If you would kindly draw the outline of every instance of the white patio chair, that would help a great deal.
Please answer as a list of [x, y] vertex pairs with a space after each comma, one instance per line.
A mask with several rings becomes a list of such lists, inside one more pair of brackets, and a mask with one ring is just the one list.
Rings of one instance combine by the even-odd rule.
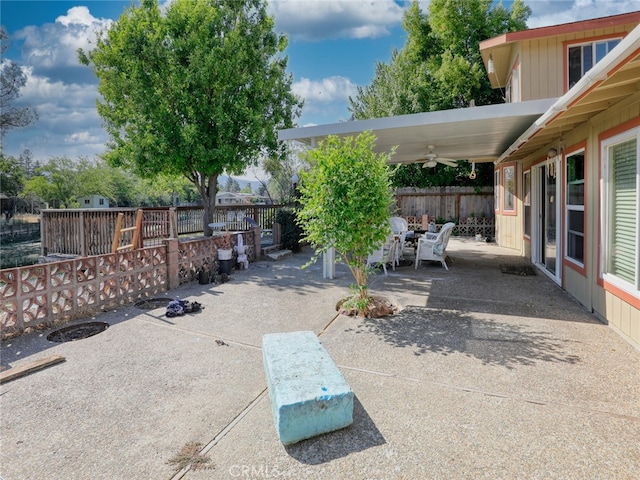
[[441, 230], [435, 238], [426, 235], [418, 239], [418, 244], [416, 254], [415, 268], [417, 269], [422, 260], [440, 261], [445, 269], [448, 270], [448, 267], [446, 263], [446, 250], [450, 236], [455, 226], [456, 225], [452, 222], [444, 224]]
[[396, 254], [396, 249], [398, 242], [392, 233], [387, 239], [380, 248], [378, 248], [368, 256], [366, 266], [369, 267], [378, 264], [382, 266], [385, 275], [387, 275], [387, 270], [386, 265], [391, 263], [393, 271], [395, 270]]
[[406, 241], [406, 237], [408, 232], [408, 223], [404, 218], [400, 217], [391, 217], [390, 220], [391, 228], [394, 235], [398, 238], [399, 242], [396, 249], [396, 255], [395, 262], [399, 267], [399, 260], [404, 257], [403, 252]]

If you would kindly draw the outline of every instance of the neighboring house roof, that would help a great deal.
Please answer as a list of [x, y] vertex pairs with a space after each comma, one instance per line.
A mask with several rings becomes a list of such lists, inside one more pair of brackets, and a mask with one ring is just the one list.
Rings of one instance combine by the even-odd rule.
[[377, 138], [375, 151], [380, 152], [387, 152], [397, 145], [396, 153], [390, 160], [391, 164], [417, 162], [423, 160], [428, 152], [428, 145], [433, 145], [436, 153], [442, 157], [480, 161], [495, 161], [510, 144], [536, 119], [549, 108], [556, 99], [545, 99], [533, 101], [473, 107], [390, 117], [280, 130], [278, 134], [280, 140], [295, 140], [308, 145], [314, 145], [329, 135], [346, 136], [355, 136], [365, 131], [372, 131]]
[[543, 157], [547, 146], [578, 125], [584, 123], [594, 116], [640, 91], [640, 25], [632, 31], [607, 55], [582, 77], [578, 83], [559, 99], [515, 141], [498, 159], [498, 163], [520, 159], [539, 150]]

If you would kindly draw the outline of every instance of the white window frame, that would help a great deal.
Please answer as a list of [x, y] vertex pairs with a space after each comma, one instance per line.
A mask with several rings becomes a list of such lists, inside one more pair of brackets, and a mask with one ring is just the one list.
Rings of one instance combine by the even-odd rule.
[[[581, 267], [585, 267], [584, 259], [584, 255], [586, 255], [585, 245], [587, 220], [585, 216], [586, 189], [583, 194], [583, 204], [581, 205], [569, 204], [567, 200], [569, 191], [569, 187], [568, 172], [565, 172], [565, 199], [564, 203], [565, 211], [564, 258], [569, 261]], [[583, 230], [582, 234], [583, 242], [583, 260], [582, 262], [575, 258], [569, 256], [569, 211], [580, 211], [583, 215]], [[565, 154], [565, 171], [568, 167], [568, 161], [570, 157], [580, 153], [586, 154], [586, 148], [580, 148]], [[583, 166], [583, 175], [582, 184], [585, 185], [586, 163]]]
[[502, 168], [503, 172], [502, 203], [502, 212], [514, 213], [516, 210], [516, 165], [509, 165]]
[[[532, 175], [531, 168], [523, 172], [523, 185], [522, 189], [523, 201], [523, 233], [526, 238], [531, 238], [533, 226], [532, 215], [532, 204], [531, 200], [532, 194]], [[526, 212], [529, 212], [528, 219]]]
[[496, 169], [494, 172], [494, 211], [501, 211], [501, 194], [500, 173], [500, 169]]
[[[640, 205], [640, 127], [636, 127], [627, 131], [601, 141], [601, 149], [602, 167], [601, 176], [603, 184], [601, 203], [602, 207], [601, 221], [602, 241], [600, 264], [600, 274], [603, 280], [636, 298], [640, 298], [640, 240], [636, 239], [636, 254], [635, 285], [608, 272], [608, 261], [610, 249], [609, 240], [611, 232], [611, 226], [609, 221], [611, 208], [610, 191], [610, 167], [609, 149], [617, 145], [636, 139], [636, 205]], [[636, 235], [640, 230], [640, 213], [636, 219]]]
[[[580, 48], [580, 52], [581, 62], [580, 61], [581, 74], [580, 78], [576, 80], [574, 84], [578, 82], [589, 70], [585, 71], [584, 60], [584, 47], [591, 46], [592, 56], [592, 63], [590, 69], [594, 67], [600, 60], [597, 59], [597, 46], [603, 44], [607, 45], [607, 52], [605, 56], [609, 53], [608, 47], [608, 43], [616, 41], [619, 43], [624, 37], [612, 37], [610, 38], [605, 38], [591, 41], [574, 43], [568, 44], [566, 48], [566, 64], [565, 66], [567, 74], [567, 89], [572, 88], [570, 77], [570, 59], [569, 50], [573, 48]], [[617, 44], [613, 47], [614, 49]]]

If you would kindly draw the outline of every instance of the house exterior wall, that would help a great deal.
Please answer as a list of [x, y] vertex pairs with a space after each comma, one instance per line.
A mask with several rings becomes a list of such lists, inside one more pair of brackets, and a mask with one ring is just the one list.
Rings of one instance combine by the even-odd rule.
[[77, 198], [80, 208], [109, 208], [109, 201], [107, 198], [100, 195], [92, 195], [88, 196], [81, 196]]
[[520, 72], [520, 101], [525, 101], [561, 97], [567, 90], [567, 63], [566, 52], [569, 45], [583, 42], [599, 40], [619, 36], [625, 37], [637, 24], [633, 23], [617, 26], [550, 37], [536, 38], [515, 43], [512, 47], [510, 65], [519, 64]]
[[520, 79], [521, 85], [521, 101], [535, 100], [539, 99], [559, 97], [563, 94], [562, 89], [563, 68], [562, 63], [562, 43], [555, 37], [536, 39], [524, 42], [516, 49], [521, 51], [520, 55], [521, 73]]
[[[620, 101], [605, 86], [594, 99], [611, 99], [608, 108], [571, 130], [563, 131], [561, 120], [536, 134], [545, 140], [545, 145], [516, 162], [516, 198], [513, 209], [504, 209], [505, 169], [514, 162], [496, 165], [496, 203], [496, 241], [503, 247], [511, 248], [527, 258], [544, 263], [541, 253], [545, 242], [539, 226], [543, 218], [544, 204], [550, 201], [549, 192], [542, 189], [543, 175], [553, 171], [554, 161], [546, 159], [549, 147], [559, 147], [561, 137], [564, 150], [560, 154], [558, 180], [560, 187], [557, 191], [559, 210], [556, 238], [558, 264], [555, 273], [549, 273], [572, 296], [640, 350], [640, 292], [614, 275], [601, 273], [609, 246], [605, 227], [610, 221], [605, 192], [609, 182], [603, 169], [605, 161], [602, 142], [619, 134], [640, 128], [640, 91]], [[542, 30], [518, 33], [484, 42], [485, 55], [492, 55], [500, 69], [509, 61], [504, 88], [516, 67], [518, 71], [517, 97], [510, 89], [512, 102], [562, 97], [569, 90], [568, 53], [570, 46], [625, 38], [638, 24], [638, 11], [623, 18], [617, 17], [599, 19], [589, 24], [590, 28], [580, 31], [581, 21], [546, 30], [547, 36], [541, 35]], [[576, 212], [581, 208], [575, 199], [580, 197], [580, 181], [573, 175], [572, 189], [574, 202], [568, 209], [567, 158], [584, 150], [584, 216], [584, 237], [582, 262], [569, 258], [567, 236], [572, 238], [572, 256], [580, 258], [575, 246], [576, 232], [568, 234], [568, 214], [576, 223]], [[530, 229], [524, 225], [524, 172], [539, 180], [531, 185], [533, 202]], [[576, 108], [576, 112], [588, 112], [589, 103]], [[626, 88], [632, 91], [639, 85], [627, 82]], [[506, 70], [498, 70], [503, 80]], [[524, 233], [531, 230], [531, 236]]]
[[[561, 257], [561, 286], [589, 310], [615, 329], [632, 344], [640, 349], [640, 299], [605, 288], [600, 277], [600, 253], [603, 249], [600, 234], [602, 229], [601, 166], [600, 135], [612, 129], [630, 129], [629, 125], [640, 124], [640, 91], [632, 98], [612, 107], [581, 126], [563, 135], [566, 147], [562, 160], [562, 184], [567, 185], [564, 176], [567, 155], [584, 147], [585, 157], [585, 242], [584, 267], [577, 265], [566, 257], [565, 245], [566, 225], [565, 220], [566, 204], [564, 187], [561, 206], [562, 218], [558, 239], [558, 253]], [[517, 175], [517, 195], [515, 215], [496, 209], [496, 240], [501, 246], [518, 250], [527, 258], [532, 258], [532, 248], [531, 239], [524, 236], [523, 193], [523, 172], [536, 167], [546, 160], [542, 152], [537, 152], [518, 162]], [[499, 165], [501, 184], [504, 178], [503, 165]]]
[[[523, 235], [522, 206], [522, 195], [520, 195], [518, 189], [522, 182], [522, 166], [515, 163], [509, 163], [497, 167], [501, 181], [499, 186], [496, 186], [497, 191], [495, 200], [496, 226], [496, 233], [499, 245], [518, 250], [522, 248], [521, 242]], [[509, 196], [508, 179], [511, 171], [513, 174], [513, 205], [509, 205]]]
[[[594, 234], [590, 236], [594, 245], [590, 252], [592, 266], [589, 270], [591, 293], [591, 309], [600, 317], [617, 330], [626, 338], [640, 348], [640, 298], [622, 294], [604, 286], [599, 274], [599, 253], [601, 246], [601, 239]], [[640, 92], [629, 101], [625, 101], [622, 105], [617, 105], [592, 120], [592, 133], [589, 140], [591, 147], [593, 161], [589, 162], [589, 175], [594, 179], [588, 183], [595, 203], [600, 207], [600, 194], [601, 174], [599, 170], [600, 160], [600, 144], [599, 139], [602, 134], [612, 129], [630, 130], [632, 125], [640, 125]], [[601, 213], [599, 208], [589, 213], [589, 222], [595, 232], [600, 232]]]

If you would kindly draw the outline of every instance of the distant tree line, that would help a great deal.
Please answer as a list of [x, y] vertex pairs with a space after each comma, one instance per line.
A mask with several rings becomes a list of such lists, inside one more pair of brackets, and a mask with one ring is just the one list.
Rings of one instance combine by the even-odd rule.
[[[50, 208], [80, 208], [77, 198], [81, 196], [100, 195], [108, 199], [111, 207], [143, 207], [191, 204], [201, 204], [202, 200], [196, 187], [182, 175], [160, 175], [150, 179], [142, 178], [131, 172], [118, 167], [113, 167], [100, 159], [90, 160], [84, 157], [74, 160], [64, 156], [53, 157], [44, 163], [34, 160], [32, 153], [26, 149], [18, 158], [0, 153], [0, 185], [2, 193], [8, 197], [3, 205], [3, 214], [7, 210], [15, 213], [21, 204], [23, 209], [41, 202], [46, 202]], [[253, 191], [249, 182], [242, 189], [237, 179], [229, 176], [224, 183], [218, 185], [218, 191], [253, 194], [272, 198], [273, 202], [288, 201], [291, 192], [283, 190], [285, 197], [281, 197], [280, 184], [273, 178], [268, 181], [261, 181], [259, 186]]]

